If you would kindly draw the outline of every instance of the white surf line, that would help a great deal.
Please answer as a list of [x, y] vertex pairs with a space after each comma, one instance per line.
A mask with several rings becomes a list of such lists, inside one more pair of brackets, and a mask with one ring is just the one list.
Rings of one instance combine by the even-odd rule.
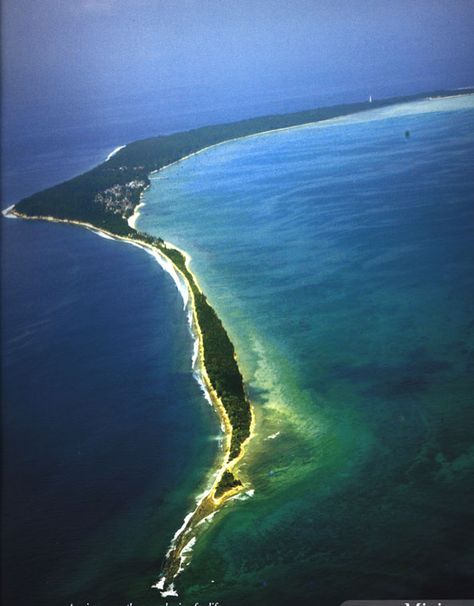
[[105, 239], [112, 240], [114, 240], [114, 238], [103, 232], [99, 231], [96, 231], [97, 235]]
[[[424, 97], [420, 99], [412, 101], [406, 101], [385, 106], [366, 109], [347, 114], [324, 119], [311, 121], [290, 126], [271, 129], [247, 135], [232, 138], [210, 145], [182, 157], [177, 160], [170, 163], [150, 172], [147, 176], [150, 178], [171, 167], [192, 157], [226, 144], [242, 140], [254, 138], [261, 136], [305, 128], [311, 126], [315, 127], [319, 125], [326, 126], [333, 124], [337, 124], [349, 118], [356, 116], [374, 112], [396, 106], [401, 106], [419, 102], [424, 102], [434, 99], [430, 97]], [[135, 207], [134, 212], [128, 220], [128, 224], [131, 228], [136, 229], [136, 223], [140, 215], [139, 211], [147, 204], [141, 200], [140, 203]], [[107, 160], [121, 149], [127, 146], [121, 146], [115, 150], [108, 156]], [[458, 95], [451, 95], [454, 97], [468, 96], [472, 93], [466, 94], [461, 93]], [[450, 98], [441, 96], [439, 99]], [[463, 89], [453, 89], [457, 91]]]
[[[138, 242], [126, 237], [113, 234], [88, 223], [75, 220], [60, 219], [49, 216], [25, 216], [12, 210], [15, 215], [20, 218], [46, 221], [81, 226], [98, 235], [131, 244], [151, 254], [165, 271], [170, 274], [183, 298], [185, 311], [191, 302], [191, 297], [187, 281], [184, 276], [180, 279], [179, 272], [168, 257], [156, 248], [146, 243]], [[190, 529], [190, 522], [204, 500], [209, 497], [219, 475], [223, 472], [225, 465], [225, 459], [223, 464], [215, 471], [211, 478], [207, 478], [206, 484], [211, 480], [206, 490], [195, 499], [196, 507], [186, 515], [181, 527], [176, 531], [166, 556], [168, 558], [182, 535]], [[176, 597], [178, 595], [173, 581], [189, 562], [194, 542], [192, 537], [185, 545], [184, 552], [179, 554], [179, 566], [170, 583], [164, 586], [168, 579], [163, 576], [151, 587], [159, 590], [162, 597], [172, 596]], [[199, 348], [198, 357], [194, 362], [196, 366], [193, 373], [206, 398], [212, 401], [211, 394], [208, 388], [206, 370], [202, 357], [201, 347]], [[165, 242], [166, 245], [182, 253], [188, 264], [191, 259], [190, 255], [170, 243]], [[192, 330], [193, 336], [200, 336], [199, 325], [195, 325], [193, 321]], [[253, 489], [244, 494], [244, 499], [248, 498], [253, 495]], [[221, 409], [216, 405], [216, 411], [221, 419]], [[222, 420], [222, 432], [226, 434], [226, 427]], [[193, 313], [188, 320], [198, 320]]]
[[172, 263], [168, 258], [161, 254], [158, 250], [146, 247], [136, 242], [126, 239], [124, 240], [132, 245], [142, 249], [148, 254], [154, 258], [164, 271], [170, 275], [174, 282], [183, 300], [183, 309], [186, 309], [189, 301], [189, 294], [187, 286], [183, 280], [178, 275]]
[[280, 435], [280, 431], [278, 431], [275, 433], [267, 436], [264, 440], [271, 440], [275, 439]]
[[[359, 113], [363, 113], [367, 111], [374, 111], [374, 109], [370, 109], [350, 114], [346, 114], [332, 118], [328, 118], [321, 120], [311, 121], [295, 125], [271, 129], [250, 134], [231, 138], [205, 147], [182, 157], [172, 162], [150, 172], [148, 176], [153, 178], [153, 175], [157, 175], [163, 171], [186, 160], [210, 150], [227, 144], [270, 134], [300, 129], [310, 126], [316, 125], [334, 120], [340, 118], [345, 118], [351, 115], [355, 115]], [[144, 206], [146, 203], [140, 203]]]
[[[309, 126], [325, 125], [337, 120], [337, 121], [363, 114], [375, 112], [382, 109], [398, 106], [408, 105], [414, 103], [421, 102], [429, 100], [429, 97], [425, 97], [412, 101], [404, 101], [380, 107], [370, 108], [319, 120], [312, 120], [299, 124], [276, 128], [231, 138], [225, 140], [200, 149], [182, 157], [149, 173], [150, 176], [157, 174], [166, 169], [192, 157], [200, 154], [214, 148], [230, 143], [262, 136], [270, 134], [283, 132], [305, 128]], [[470, 96], [467, 94], [460, 94], [454, 96]], [[439, 97], [442, 99], [447, 97]]]
[[13, 209], [15, 205], [14, 204], [2, 210], [2, 215], [6, 218], [12, 219], [16, 219], [19, 217], [17, 217], [12, 213], [11, 212]]
[[[170, 274], [183, 299], [185, 310], [190, 302], [187, 283], [183, 282], [179, 277], [171, 261], [157, 250], [127, 239], [122, 240], [142, 249], [155, 258], [165, 272]], [[210, 485], [195, 499], [196, 507], [186, 515], [181, 526], [174, 534], [167, 552], [164, 558], [169, 558], [179, 539], [189, 528], [189, 523], [205, 498], [207, 498], [221, 469], [219, 468], [210, 479]], [[201, 371], [199, 344], [199, 339], [193, 328], [193, 314], [189, 313], [187, 318], [192, 337], [198, 342], [197, 355], [193, 351], [193, 376], [198, 383], [206, 400], [212, 405], [212, 400]], [[186, 544], [179, 555], [179, 568], [174, 578], [184, 570], [184, 566], [188, 564], [197, 537], [193, 536]], [[158, 589], [162, 597], [178, 597], [173, 581], [165, 587], [166, 577], [161, 577], [151, 588]], [[211, 522], [213, 516], [207, 516], [206, 521]], [[177, 248], [168, 242], [169, 247]], [[225, 432], [225, 426], [221, 429]], [[118, 240], [122, 238], [112, 238]]]
[[127, 145], [122, 145], [117, 147], [114, 150], [108, 154], [105, 160], [105, 162], [109, 161], [112, 157], [116, 155], [120, 150], [125, 148], [126, 146]]
[[[170, 274], [183, 299], [185, 310], [190, 302], [187, 283], [180, 279], [171, 261], [156, 249], [147, 246], [127, 239], [118, 237], [111, 239], [121, 240], [143, 249], [155, 259], [166, 272]], [[220, 468], [211, 476], [209, 486], [195, 499], [196, 507], [186, 515], [180, 528], [175, 532], [165, 557], [168, 558], [171, 554], [181, 536], [189, 529], [189, 523], [205, 498], [207, 498], [221, 470]], [[198, 383], [206, 400], [212, 405], [212, 399], [202, 375], [200, 359], [199, 340], [195, 331], [193, 321], [193, 314], [189, 313], [187, 318], [191, 334], [198, 344], [197, 355], [193, 351], [193, 376]], [[179, 568], [174, 578], [184, 570], [184, 566], [188, 564], [196, 539], [195, 535], [186, 544], [179, 556]], [[166, 578], [162, 577], [150, 587], [158, 589], [162, 597], [178, 597], [173, 581], [165, 588]], [[211, 522], [213, 516], [207, 516], [206, 521]], [[101, 235], [100, 230], [92, 230]], [[169, 247], [177, 248], [168, 242]], [[223, 433], [226, 427], [222, 427]]]
[[[310, 126], [324, 125], [326, 123], [345, 119], [362, 114], [366, 114], [384, 108], [369, 108], [369, 109], [322, 120], [311, 121], [291, 126], [272, 129], [238, 137], [231, 138], [203, 148], [180, 158], [173, 162], [149, 173], [150, 176], [187, 159], [219, 146], [245, 139], [253, 138], [274, 133], [300, 129]], [[114, 237], [110, 239], [122, 240], [143, 249], [154, 256], [160, 264], [164, 270], [168, 272], [173, 278], [181, 294], [179, 279], [175, 280], [176, 273], [173, 266], [173, 273], [169, 271], [167, 266], [172, 263], [165, 256], [158, 253], [143, 245], [134, 242], [126, 238]], [[104, 237], [111, 237], [92, 225], [78, 221], [64, 220], [59, 220], [52, 217], [24, 217], [25, 219], [32, 218], [47, 220], [54, 222], [74, 224], [82, 226]], [[195, 510], [187, 514], [182, 525], [175, 534], [172, 541], [174, 547], [178, 538], [188, 527], [188, 523], [204, 498], [209, 493], [206, 491], [198, 502]], [[167, 590], [163, 591], [166, 578], [162, 577], [151, 587], [159, 589], [162, 596], [178, 596], [172, 582]], [[243, 494], [233, 496], [229, 500], [239, 499], [244, 500], [252, 498], [255, 492], [252, 488]], [[10, 218], [18, 218], [10, 213], [15, 204], [2, 211], [3, 215]], [[108, 160], [126, 146], [120, 146], [108, 155], [106, 161]], [[393, 105], [401, 105], [413, 103], [408, 101]], [[269, 439], [273, 439], [277, 436], [273, 434]], [[425, 98], [418, 101], [426, 101], [430, 98]], [[203, 389], [208, 393], [205, 384]], [[175, 245], [173, 248], [180, 250]], [[145, 204], [141, 203], [142, 209]], [[163, 264], [158, 261], [159, 257]], [[139, 204], [135, 210], [138, 211]]]
[[[125, 237], [114, 236], [88, 223], [72, 220], [59, 219], [49, 216], [23, 217], [19, 214], [19, 218], [49, 221], [55, 223], [61, 223], [80, 226], [100, 236], [127, 243], [142, 249], [149, 254], [153, 256], [164, 270], [171, 275], [183, 299], [185, 310], [189, 302], [189, 296], [187, 284], [181, 281], [171, 261], [162, 253], [153, 247], [132, 240]], [[196, 498], [196, 507], [186, 515], [181, 526], [175, 533], [165, 557], [169, 557], [177, 542], [181, 535], [188, 530], [190, 521], [203, 501], [208, 496], [217, 476], [222, 470], [220, 467], [212, 476], [210, 486]], [[178, 595], [174, 586], [173, 582], [166, 588], [163, 586], [167, 578], [161, 577], [158, 582], [150, 587], [159, 589], [162, 597], [172, 596], [176, 597]], [[196, 379], [200, 379], [198, 382], [206, 398], [212, 402], [211, 396], [207, 388], [202, 372], [202, 368], [201, 364], [196, 364], [197, 368], [193, 374]], [[187, 551], [184, 555], [180, 553], [180, 568], [178, 572], [175, 576], [181, 572], [186, 558], [190, 556], [193, 544], [192, 539], [186, 545]], [[199, 354], [197, 363], [200, 357]]]
[[245, 501], [253, 497], [255, 493], [255, 489], [250, 489], [244, 493], [240, 493], [233, 496], [229, 498], [229, 501], [236, 500], [241, 501]]
[[203, 148], [182, 157], [149, 173], [149, 178], [181, 162], [210, 150], [230, 143], [253, 138], [274, 133], [298, 129], [328, 121], [334, 118], [329, 118], [324, 120], [317, 120], [291, 126], [276, 128], [237, 137], [230, 138]]

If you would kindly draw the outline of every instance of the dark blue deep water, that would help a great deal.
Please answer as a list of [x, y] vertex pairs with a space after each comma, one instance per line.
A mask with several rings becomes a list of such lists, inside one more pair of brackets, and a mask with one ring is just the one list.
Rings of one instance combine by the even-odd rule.
[[[214, 416], [191, 373], [192, 342], [179, 293], [154, 259], [139, 249], [99, 237], [76, 227], [2, 219], [2, 432], [3, 436], [2, 499], [2, 554], [4, 603], [13, 605], [94, 604], [156, 603], [159, 593], [149, 588], [157, 579], [168, 543], [201, 490], [218, 451], [218, 425]], [[168, 112], [154, 113], [152, 102], [117, 99], [83, 100], [75, 106], [31, 106], [6, 124], [2, 134], [2, 208], [28, 194], [79, 173], [101, 161], [116, 146], [147, 134], [181, 128], [200, 119], [198, 112], [186, 120], [171, 98]]]
[[[231, 143], [205, 152], [156, 176], [138, 227], [164, 236], [192, 252], [194, 270], [233, 338], [260, 423], [241, 473], [253, 483], [255, 496], [230, 504], [196, 543], [191, 564], [176, 583], [184, 605], [219, 600], [223, 606], [309, 604], [332, 606], [350, 598], [467, 597], [473, 582], [472, 398], [473, 284], [473, 109], [471, 100], [441, 102], [441, 107], [398, 109]], [[153, 589], [168, 543], [204, 486], [218, 450], [218, 424], [191, 373], [192, 342], [178, 291], [153, 258], [137, 248], [103, 238], [76, 227], [2, 219], [2, 387], [3, 455], [2, 534], [4, 601], [7, 605], [163, 606], [165, 602]], [[11, 122], [3, 135], [3, 208], [31, 192], [92, 167], [116, 146], [139, 137], [237, 117], [234, 112], [185, 107], [179, 91], [156, 107], [147, 98], [79, 107], [38, 108]]]
[[217, 428], [210, 408], [204, 401], [190, 370], [192, 343], [182, 309], [182, 301], [171, 280], [150, 256], [138, 249], [71, 227], [11, 220], [4, 228], [5, 261], [3, 276], [3, 406], [4, 560], [5, 604], [61, 604], [81, 598], [96, 603], [117, 603], [140, 598], [157, 578], [163, 554], [211, 466], [217, 446], [210, 433]]

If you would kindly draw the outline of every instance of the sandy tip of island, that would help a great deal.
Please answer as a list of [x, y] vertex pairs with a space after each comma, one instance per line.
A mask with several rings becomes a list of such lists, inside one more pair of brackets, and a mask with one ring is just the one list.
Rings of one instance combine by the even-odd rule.
[[13, 212], [15, 205], [10, 205], [10, 206], [6, 208], [1, 211], [3, 216], [6, 218], [14, 219], [18, 218]]

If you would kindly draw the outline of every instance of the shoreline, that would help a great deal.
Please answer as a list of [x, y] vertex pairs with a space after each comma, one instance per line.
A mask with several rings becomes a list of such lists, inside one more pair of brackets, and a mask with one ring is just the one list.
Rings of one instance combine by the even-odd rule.
[[[212, 144], [190, 153], [176, 160], [150, 172], [148, 176], [151, 177], [158, 174], [167, 169], [195, 156], [223, 145], [243, 140], [250, 139], [275, 133], [285, 132], [315, 126], [322, 125], [326, 126], [333, 122], [337, 123], [348, 118], [355, 116], [360, 116], [378, 110], [399, 105], [403, 105], [411, 103], [420, 103], [442, 99], [446, 99], [470, 96], [474, 94], [473, 92], [461, 92], [453, 95], [427, 96], [411, 101], [396, 103], [392, 106], [374, 107], [370, 107], [364, 110], [338, 116], [317, 120], [312, 120], [304, 123], [270, 129], [254, 133], [231, 138]], [[144, 195], [152, 185], [150, 183], [141, 194], [139, 203], [134, 209], [134, 213], [126, 220], [130, 228], [137, 229], [137, 222], [140, 216], [142, 210], [147, 204], [144, 200]], [[469, 91], [472, 87], [466, 87]], [[173, 248], [179, 249], [173, 245]], [[123, 146], [120, 149], [127, 147]]]
[[[213, 482], [196, 498], [196, 507], [185, 516], [182, 526], [176, 531], [170, 542], [170, 546], [166, 554], [160, 578], [152, 587], [160, 590], [162, 597], [177, 596], [173, 581], [182, 571], [204, 521], [211, 521], [215, 514], [226, 502], [231, 500], [241, 492], [251, 492], [248, 485], [239, 484], [216, 498], [215, 492], [224, 473], [234, 470], [245, 454], [245, 448], [254, 435], [255, 423], [255, 415], [250, 405], [251, 421], [249, 435], [242, 444], [240, 454], [229, 461], [232, 432], [233, 428], [223, 403], [211, 383], [204, 361], [204, 341], [198, 318], [193, 290], [187, 277], [173, 261], [155, 246], [126, 237], [117, 235], [88, 223], [73, 220], [61, 219], [49, 216], [28, 216], [14, 210], [14, 204], [1, 212], [7, 218], [15, 218], [73, 225], [84, 228], [101, 237], [130, 244], [142, 249], [153, 256], [164, 271], [170, 275], [183, 299], [184, 311], [188, 310], [187, 318], [192, 337], [197, 346], [197, 351], [193, 356], [192, 371], [197, 374], [196, 379], [207, 401], [211, 403], [218, 416], [224, 437], [224, 451], [218, 454], [216, 470], [210, 474]], [[189, 267], [191, 257], [184, 251], [167, 242], [166, 247], [177, 250], [184, 256], [187, 270], [194, 281], [197, 288], [202, 292], [194, 274]], [[179, 283], [186, 285], [187, 296], [185, 299]]]
[[105, 162], [107, 162], [118, 153], [118, 152], [126, 147], [126, 145], [122, 145], [117, 147], [114, 150], [108, 154], [105, 160]]
[[[206, 520], [211, 520], [216, 512], [228, 501], [238, 499], [241, 493], [252, 493], [248, 486], [242, 485], [239, 480], [233, 482], [223, 481], [225, 472], [231, 473], [236, 468], [244, 455], [249, 440], [254, 436], [255, 414], [244, 391], [245, 399], [249, 407], [248, 436], [240, 442], [240, 451], [231, 458], [231, 442], [234, 430], [238, 425], [233, 426], [223, 402], [214, 389], [204, 362], [205, 357], [204, 338], [201, 331], [194, 293], [200, 306], [202, 291], [190, 267], [191, 258], [186, 252], [167, 242], [136, 231], [136, 225], [144, 206], [143, 195], [150, 186], [150, 178], [163, 170], [199, 154], [225, 144], [270, 134], [328, 124], [389, 107], [452, 97], [461, 97], [473, 95], [472, 91], [454, 95], [426, 96], [411, 100], [384, 104], [329, 117], [242, 134], [207, 145], [163, 165], [146, 163], [148, 150], [140, 150], [143, 166], [134, 166], [139, 162], [131, 151], [125, 151], [123, 165], [107, 168], [108, 173], [116, 170], [119, 179], [122, 170], [141, 170], [139, 177], [148, 183], [134, 200], [133, 213], [127, 219], [119, 213], [120, 207], [113, 213], [97, 217], [93, 214], [87, 214], [87, 210], [72, 207], [64, 183], [52, 188], [61, 193], [59, 200], [65, 204], [58, 209], [52, 204], [50, 197], [41, 192], [10, 206], [2, 212], [6, 217], [39, 220], [76, 225], [92, 231], [101, 237], [120, 240], [141, 248], [156, 259], [164, 271], [170, 274], [182, 296], [193, 340], [197, 346], [193, 355], [193, 370], [206, 399], [210, 402], [219, 418], [224, 436], [223, 448], [216, 459], [216, 470], [208, 474], [206, 482], [211, 484], [196, 500], [196, 507], [185, 516], [183, 523], [173, 536], [162, 567], [160, 579], [152, 587], [160, 590], [162, 597], [177, 596], [173, 581], [182, 570], [196, 540]], [[75, 216], [79, 219], [62, 219], [50, 216], [59, 210], [62, 216]], [[187, 293], [186, 300], [179, 285], [182, 281]], [[15, 210], [25, 202], [26, 213]], [[106, 227], [98, 227], [87, 220], [91, 219]], [[216, 489], [220, 484], [221, 493], [216, 498]], [[167, 248], [176, 255], [168, 255], [164, 252]], [[274, 434], [267, 439], [274, 439], [278, 434]], [[130, 233], [127, 228], [131, 228], [136, 233]], [[35, 201], [27, 205], [32, 197]], [[182, 143], [180, 149], [186, 149]], [[130, 178], [136, 179], [134, 173]], [[39, 195], [39, 203], [35, 197]]]
[[13, 219], [19, 218], [13, 213], [15, 205], [13, 205], [15, 204], [11, 205], [1, 211], [2, 215], [6, 218]]
[[134, 212], [133, 213], [127, 220], [129, 227], [136, 230], [136, 223], [140, 215], [140, 210], [145, 206], [144, 202], [140, 201], [140, 203], [134, 208]]

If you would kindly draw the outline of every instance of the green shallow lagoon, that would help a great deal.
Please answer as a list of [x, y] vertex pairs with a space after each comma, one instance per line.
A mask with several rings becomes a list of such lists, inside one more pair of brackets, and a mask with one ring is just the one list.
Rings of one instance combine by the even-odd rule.
[[218, 600], [226, 606], [241, 604], [338, 604], [347, 599], [403, 598], [407, 596], [467, 597], [474, 587], [474, 485], [473, 336], [474, 320], [474, 179], [471, 166], [474, 155], [474, 96], [419, 102], [231, 142], [201, 153], [154, 175], [137, 228], [163, 237], [191, 253], [193, 270], [232, 338], [257, 415], [257, 433], [240, 472], [251, 481], [256, 494], [226, 505], [196, 544], [191, 563], [176, 583], [183, 602]]

